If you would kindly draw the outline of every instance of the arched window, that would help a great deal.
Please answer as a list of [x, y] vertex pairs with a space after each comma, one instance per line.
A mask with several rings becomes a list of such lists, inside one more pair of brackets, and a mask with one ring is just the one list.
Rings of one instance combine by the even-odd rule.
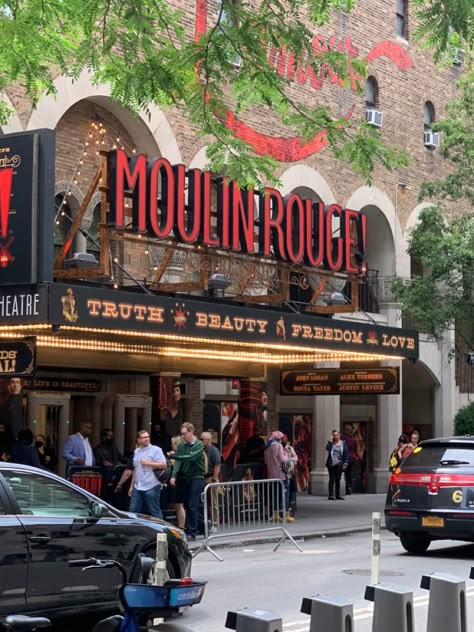
[[366, 107], [369, 108], [375, 108], [378, 104], [378, 94], [379, 90], [377, 80], [373, 76], [369, 76], [366, 81], [365, 87], [365, 91]]
[[424, 128], [424, 146], [429, 149], [433, 149], [439, 146], [439, 134], [434, 132], [432, 128], [435, 121], [435, 110], [433, 104], [429, 101], [427, 101], [424, 106], [423, 116]]
[[424, 121], [424, 130], [427, 131], [432, 129], [433, 124], [435, 120], [435, 110], [431, 101], [427, 101], [424, 106], [424, 115], [423, 113]]
[[373, 76], [369, 76], [366, 81], [365, 86], [366, 112], [366, 122], [375, 127], [381, 127], [383, 120], [383, 113], [377, 110], [379, 99], [379, 90], [377, 81]]

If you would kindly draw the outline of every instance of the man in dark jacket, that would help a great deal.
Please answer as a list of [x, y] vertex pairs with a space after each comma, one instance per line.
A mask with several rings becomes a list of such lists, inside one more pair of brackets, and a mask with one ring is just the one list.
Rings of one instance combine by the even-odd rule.
[[32, 466], [43, 469], [39, 460], [39, 457], [36, 449], [33, 445], [34, 436], [30, 429], [19, 430], [17, 443], [11, 448], [11, 462]]
[[188, 534], [189, 540], [195, 540], [197, 532], [202, 530], [203, 525], [199, 525], [199, 511], [200, 499], [204, 486], [205, 465], [204, 450], [204, 444], [194, 435], [194, 426], [190, 423], [184, 423], [181, 427], [181, 435], [184, 439], [178, 446], [176, 453], [170, 451], [167, 455], [175, 461], [170, 482], [170, 486], [175, 486], [178, 478], [179, 490], [183, 498], [187, 516]]
[[[326, 448], [328, 455], [326, 465], [329, 475], [329, 492], [328, 499], [331, 500], [345, 500], [340, 494], [340, 482], [343, 471], [347, 468], [348, 462], [348, 455], [347, 448], [344, 441], [340, 438], [340, 434], [338, 430], [333, 430], [332, 435], [332, 440], [328, 441]], [[335, 497], [334, 494], [334, 486], [335, 488]]]
[[103, 429], [100, 433], [101, 440], [94, 450], [95, 465], [103, 468], [103, 496], [105, 500], [110, 501], [113, 493], [112, 486], [114, 475], [114, 469], [122, 460], [122, 456], [113, 439], [113, 431], [110, 429]]

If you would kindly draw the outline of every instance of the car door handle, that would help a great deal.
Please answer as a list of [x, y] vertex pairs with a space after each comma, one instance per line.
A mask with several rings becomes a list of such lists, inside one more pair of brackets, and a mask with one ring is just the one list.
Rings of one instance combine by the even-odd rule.
[[44, 544], [48, 543], [51, 539], [51, 537], [49, 536], [44, 535], [42, 536], [28, 536], [29, 541], [32, 542], [37, 543]]

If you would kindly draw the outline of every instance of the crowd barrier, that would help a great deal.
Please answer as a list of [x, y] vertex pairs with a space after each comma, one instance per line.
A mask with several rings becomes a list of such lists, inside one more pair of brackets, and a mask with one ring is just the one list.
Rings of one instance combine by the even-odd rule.
[[257, 480], [252, 479], [242, 481], [218, 483], [211, 483], [205, 486], [203, 493], [204, 538], [196, 554], [206, 549], [220, 561], [223, 559], [212, 549], [211, 544], [213, 540], [246, 534], [280, 531], [283, 535], [274, 548], [274, 552], [287, 540], [291, 541], [298, 550], [303, 551], [287, 530], [287, 513], [285, 509], [285, 489], [282, 479], [271, 479]]

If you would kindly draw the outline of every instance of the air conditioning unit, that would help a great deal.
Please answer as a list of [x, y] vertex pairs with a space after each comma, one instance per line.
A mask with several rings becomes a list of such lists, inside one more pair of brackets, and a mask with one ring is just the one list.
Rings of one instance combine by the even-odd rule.
[[439, 134], [435, 133], [431, 130], [427, 130], [425, 131], [424, 132], [424, 143], [425, 147], [434, 148], [434, 147], [438, 147], [440, 143]]
[[374, 109], [367, 109], [366, 112], [366, 120], [368, 124], [373, 126], [376, 127], [380, 127], [382, 126], [383, 118], [383, 113]]
[[453, 51], [453, 55], [452, 62], [455, 65], [462, 65], [464, 62], [465, 52], [463, 49], [459, 48], [455, 48]]

